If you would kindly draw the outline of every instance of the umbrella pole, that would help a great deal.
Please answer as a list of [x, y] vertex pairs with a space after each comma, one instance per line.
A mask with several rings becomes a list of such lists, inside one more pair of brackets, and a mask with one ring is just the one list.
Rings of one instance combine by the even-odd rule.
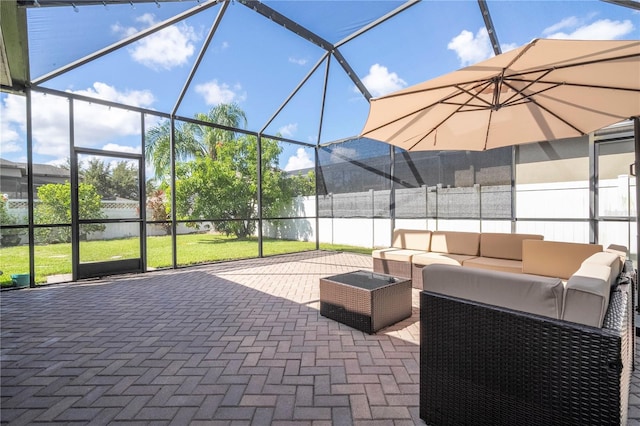
[[636, 260], [636, 269], [638, 266], [638, 262], [640, 259], [639, 250], [640, 252], [640, 173], [639, 175], [640, 167], [640, 117], [633, 117], [634, 131], [635, 163], [634, 170], [636, 185], [636, 251], [637, 255]]
[[[636, 185], [636, 268], [636, 272], [638, 267], [640, 258], [640, 178], [640, 174], [638, 173], [640, 166], [640, 117], [633, 117], [634, 132], [635, 170], [634, 170]], [[639, 336], [638, 322], [636, 317], [638, 313], [637, 294], [637, 288], [632, 290], [632, 295], [635, 293], [632, 303], [634, 304], [633, 323], [635, 327], [634, 333], [634, 337], [632, 340], [633, 347], [635, 348], [635, 336]], [[635, 371], [635, 361], [632, 365]]]

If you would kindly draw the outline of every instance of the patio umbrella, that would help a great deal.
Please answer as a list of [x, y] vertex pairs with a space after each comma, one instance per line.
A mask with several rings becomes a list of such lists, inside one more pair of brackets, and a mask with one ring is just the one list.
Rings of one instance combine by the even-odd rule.
[[[632, 118], [634, 122], [635, 144], [635, 169], [640, 172], [640, 41], [597, 41], [536, 39], [526, 45], [476, 64], [396, 92], [371, 100], [369, 115], [361, 136], [387, 142], [407, 150], [483, 150], [512, 145], [582, 136], [612, 124]], [[637, 215], [640, 215], [640, 175], [636, 174], [636, 195]], [[638, 229], [636, 244], [640, 248], [640, 217], [636, 217]]]
[[406, 150], [484, 150], [511, 145], [581, 136], [611, 124], [640, 115], [640, 41], [593, 41], [537, 39], [526, 45], [476, 64], [399, 91], [371, 100], [369, 115], [361, 136], [390, 143]]

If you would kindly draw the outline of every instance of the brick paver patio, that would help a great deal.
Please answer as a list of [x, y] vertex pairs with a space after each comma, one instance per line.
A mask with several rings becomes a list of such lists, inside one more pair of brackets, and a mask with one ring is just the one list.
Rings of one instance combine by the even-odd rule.
[[[99, 424], [316, 425], [422, 425], [418, 411], [419, 351], [418, 290], [413, 290], [414, 316], [370, 336], [319, 315], [319, 277], [371, 267], [370, 256], [327, 252], [313, 252], [233, 262], [7, 292], [1, 294], [1, 422], [11, 424]], [[640, 375], [637, 371], [633, 380], [629, 423], [640, 425]]]

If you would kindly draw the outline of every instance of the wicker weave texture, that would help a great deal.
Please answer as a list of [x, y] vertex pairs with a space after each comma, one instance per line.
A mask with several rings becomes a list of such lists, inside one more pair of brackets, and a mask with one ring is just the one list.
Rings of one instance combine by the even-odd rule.
[[425, 267], [422, 265], [412, 264], [412, 286], [415, 288], [422, 290], [423, 288], [423, 282], [422, 269]]
[[320, 311], [321, 315], [343, 323], [370, 334], [374, 333], [388, 326], [411, 316], [412, 310], [411, 280], [403, 280], [372, 290], [368, 290], [330, 280], [332, 277], [320, 278]]
[[374, 272], [389, 275], [396, 277], [411, 278], [411, 263], [385, 259], [373, 258], [373, 268]]
[[614, 293], [610, 309], [618, 310], [620, 330], [601, 329], [475, 303], [423, 291], [421, 299], [420, 417], [429, 425], [607, 425], [625, 424], [630, 379], [629, 320], [630, 299], [625, 291]]

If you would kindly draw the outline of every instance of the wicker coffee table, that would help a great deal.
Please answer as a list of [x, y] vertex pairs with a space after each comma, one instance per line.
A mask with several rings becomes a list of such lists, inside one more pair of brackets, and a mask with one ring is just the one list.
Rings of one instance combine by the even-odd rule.
[[320, 279], [320, 311], [321, 315], [370, 334], [406, 318], [412, 316], [412, 305], [411, 280], [367, 271], [356, 271]]

